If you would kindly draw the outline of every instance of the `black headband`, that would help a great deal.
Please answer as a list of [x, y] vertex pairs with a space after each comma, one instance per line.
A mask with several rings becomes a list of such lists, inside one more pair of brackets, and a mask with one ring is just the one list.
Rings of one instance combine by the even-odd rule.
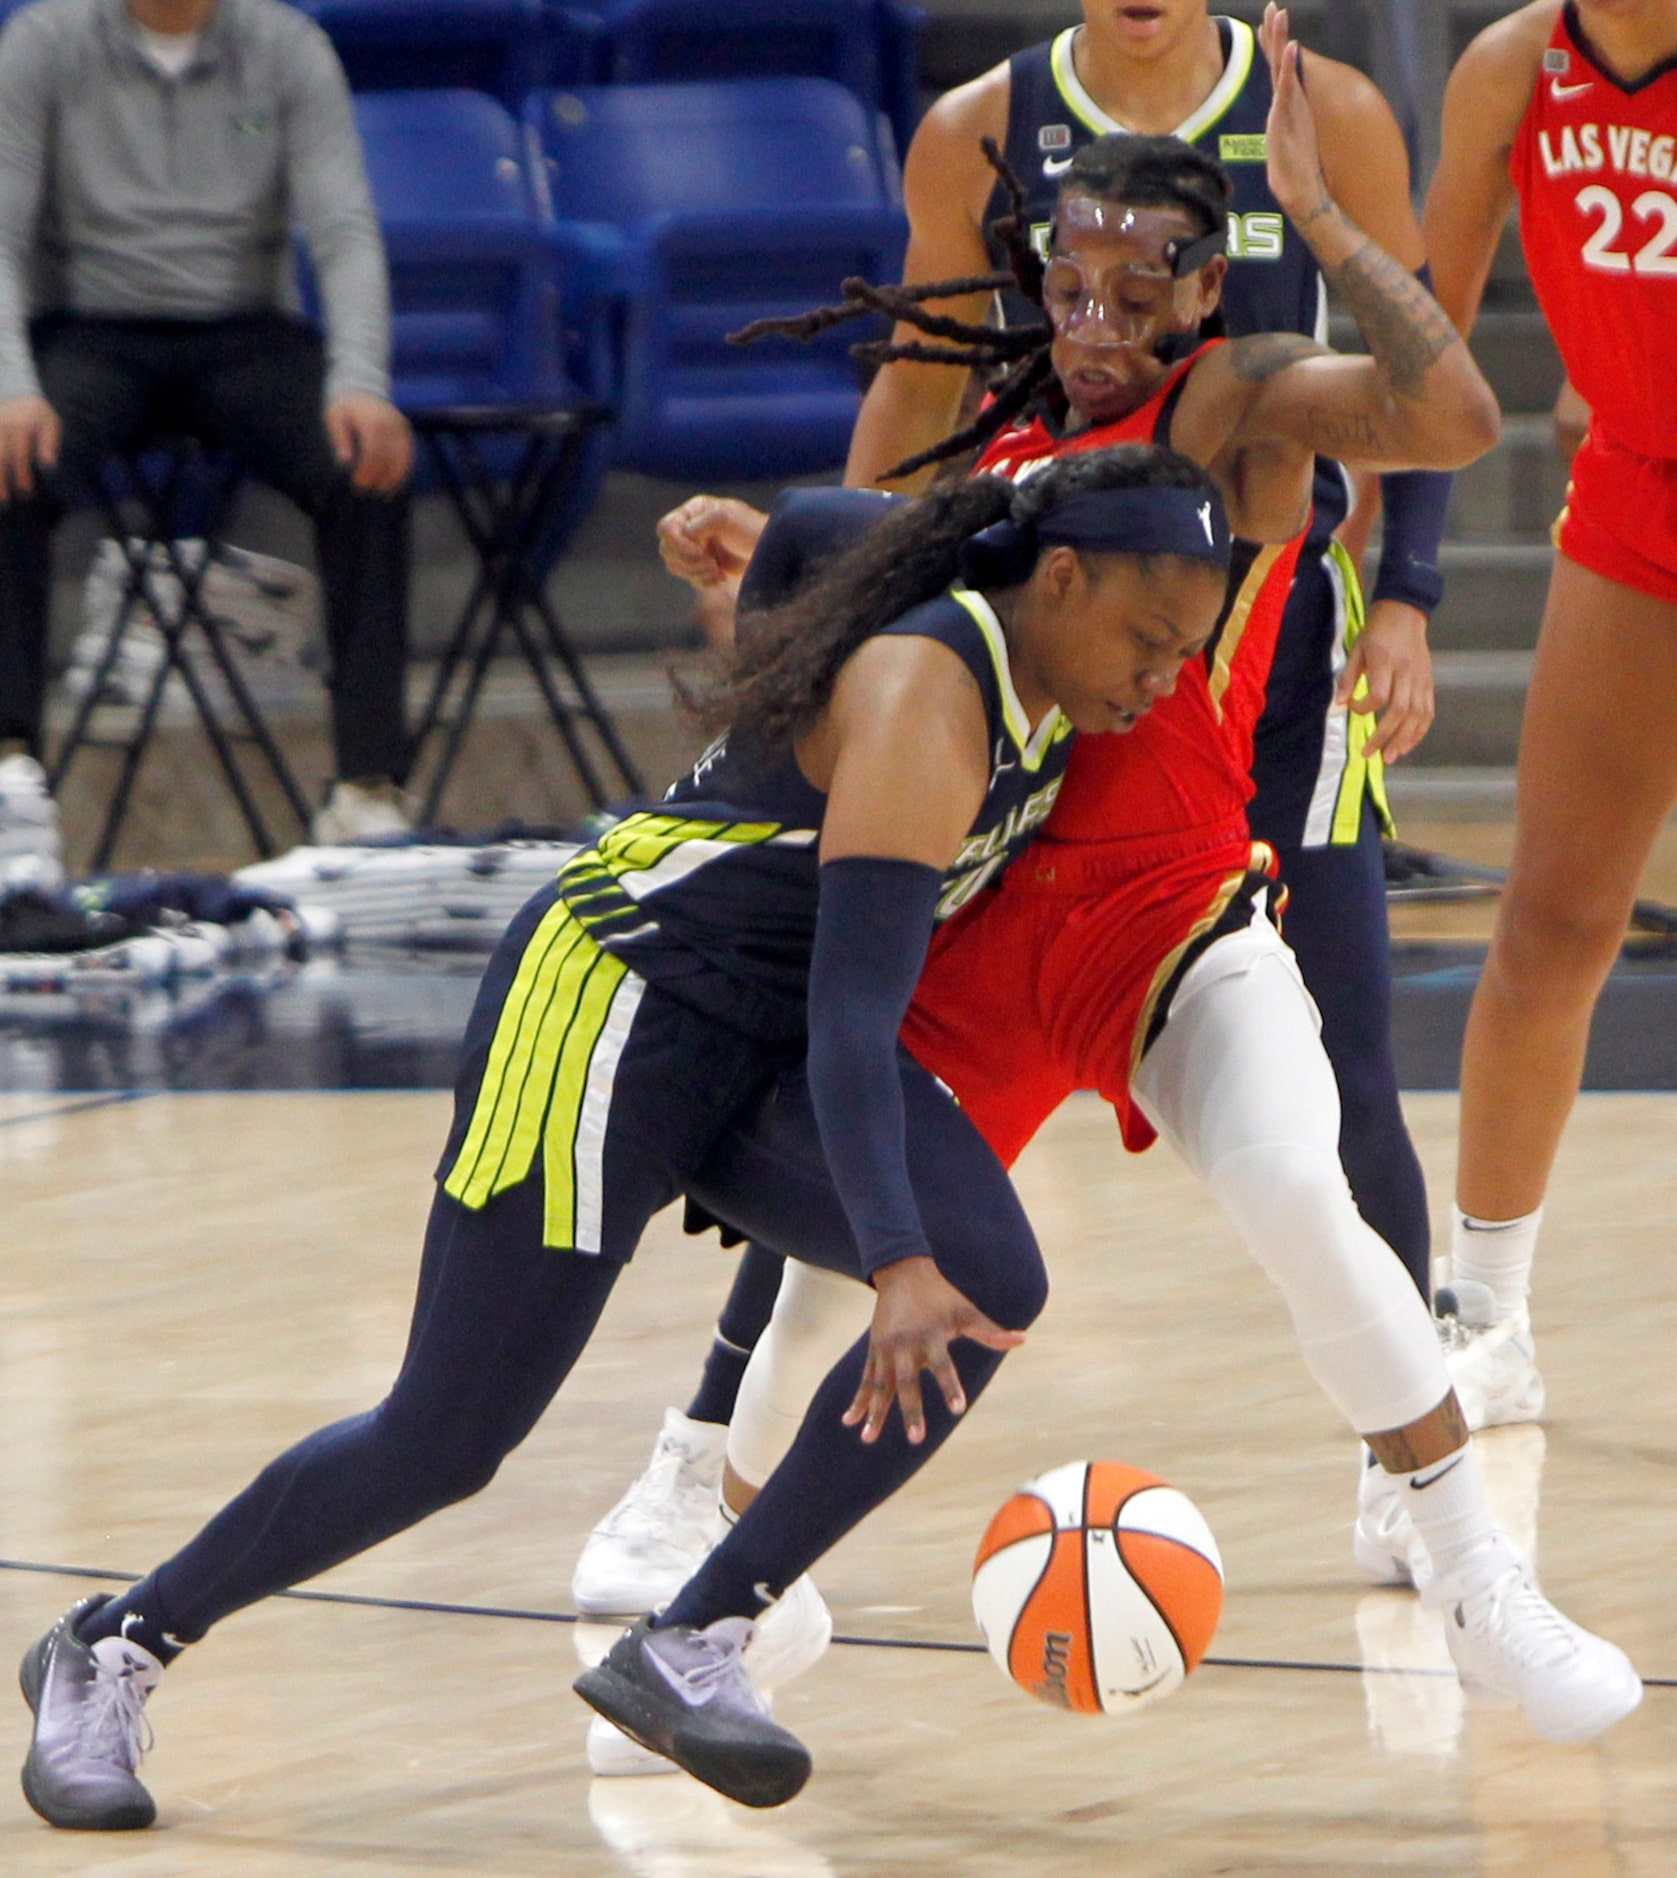
[[1224, 507], [1218, 493], [1154, 485], [1081, 491], [1030, 522], [1003, 519], [966, 540], [960, 551], [959, 565], [962, 582], [975, 589], [1015, 586], [1029, 577], [1042, 546], [1063, 544], [1098, 552], [1141, 555], [1167, 554], [1196, 559], [1226, 570], [1231, 558], [1230, 532]]

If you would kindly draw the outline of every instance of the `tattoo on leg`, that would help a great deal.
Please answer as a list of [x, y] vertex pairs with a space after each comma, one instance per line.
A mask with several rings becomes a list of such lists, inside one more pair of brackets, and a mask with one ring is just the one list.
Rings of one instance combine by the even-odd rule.
[[1383, 1468], [1390, 1473], [1408, 1472], [1433, 1464], [1466, 1445], [1470, 1434], [1453, 1390], [1435, 1409], [1416, 1421], [1394, 1430], [1365, 1435], [1366, 1442]]

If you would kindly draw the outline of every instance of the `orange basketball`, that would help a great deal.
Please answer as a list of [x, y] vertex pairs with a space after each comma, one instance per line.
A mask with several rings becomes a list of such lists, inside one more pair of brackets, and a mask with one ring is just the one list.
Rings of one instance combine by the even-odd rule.
[[1020, 1686], [1044, 1702], [1082, 1713], [1125, 1713], [1172, 1692], [1203, 1658], [1220, 1618], [1223, 1590], [1221, 1560], [1209, 1527], [1190, 1499], [1153, 1475], [1123, 1464], [1078, 1462], [1063, 1465], [1029, 1482], [1000, 1509], [982, 1537], [975, 1563], [972, 1598], [977, 1621], [995, 1661]]

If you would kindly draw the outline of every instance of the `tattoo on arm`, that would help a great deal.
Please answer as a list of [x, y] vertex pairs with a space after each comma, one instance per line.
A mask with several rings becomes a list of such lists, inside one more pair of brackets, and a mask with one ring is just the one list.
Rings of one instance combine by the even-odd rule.
[[1227, 356], [1236, 375], [1244, 383], [1261, 384], [1302, 359], [1326, 355], [1326, 350], [1312, 340], [1289, 332], [1254, 335], [1232, 341]]
[[1385, 370], [1395, 391], [1403, 397], [1419, 397], [1428, 371], [1458, 338], [1457, 330], [1416, 277], [1371, 241], [1366, 240], [1346, 260], [1324, 271], [1328, 284], [1352, 313], [1375, 359]]

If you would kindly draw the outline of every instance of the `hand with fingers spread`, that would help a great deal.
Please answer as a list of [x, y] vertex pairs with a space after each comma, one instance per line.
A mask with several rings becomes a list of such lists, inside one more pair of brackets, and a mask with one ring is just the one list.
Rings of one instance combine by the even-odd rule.
[[[1435, 713], [1434, 683], [1426, 613], [1401, 601], [1383, 600], [1371, 605], [1366, 627], [1353, 646], [1336, 688], [1336, 703], [1362, 714], [1374, 714], [1377, 723], [1364, 748], [1364, 755], [1383, 753], [1388, 761], [1396, 761], [1417, 747], [1430, 729]], [[1361, 698], [1353, 695], [1365, 677], [1368, 687]]]
[[37, 468], [49, 470], [57, 465], [62, 430], [56, 410], [44, 397], [33, 395], [0, 402], [0, 499], [34, 494]]
[[1302, 83], [1300, 46], [1289, 38], [1289, 14], [1270, 0], [1259, 33], [1259, 42], [1272, 72], [1273, 96], [1266, 129], [1267, 173], [1270, 189], [1287, 216], [1302, 231], [1312, 219], [1334, 208], [1323, 173], [1315, 117]]
[[930, 1370], [952, 1415], [961, 1415], [967, 1406], [965, 1392], [950, 1353], [950, 1344], [964, 1336], [997, 1351], [1012, 1350], [1024, 1342], [1024, 1332], [1002, 1330], [943, 1277], [933, 1259], [918, 1255], [879, 1268], [871, 1277], [878, 1296], [871, 1327], [867, 1361], [859, 1391], [842, 1418], [845, 1426], [861, 1426], [861, 1441], [872, 1444], [884, 1430], [894, 1400], [900, 1407], [908, 1441], [916, 1446], [925, 1441], [926, 1429], [921, 1388], [921, 1373]]
[[658, 549], [667, 571], [704, 593], [722, 590], [736, 597], [739, 585], [768, 519], [762, 512], [741, 501], [701, 494], [690, 498], [662, 517], [657, 525]]

